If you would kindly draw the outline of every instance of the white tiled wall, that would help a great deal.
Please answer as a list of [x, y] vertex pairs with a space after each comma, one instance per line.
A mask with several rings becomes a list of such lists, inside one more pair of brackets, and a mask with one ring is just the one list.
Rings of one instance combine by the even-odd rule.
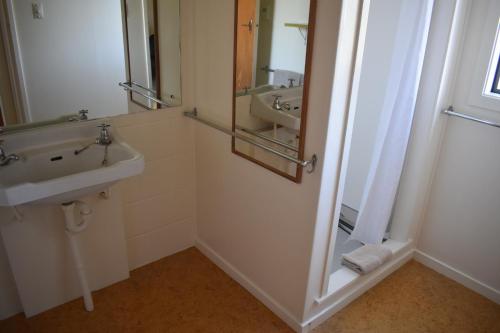
[[182, 115], [182, 109], [172, 109], [135, 114], [113, 119], [115, 130], [125, 141], [145, 156], [146, 164], [144, 173], [123, 182], [119, 186], [123, 199], [124, 223], [126, 235], [130, 269], [136, 268], [194, 245], [195, 231], [195, 165], [194, 136], [192, 123]]

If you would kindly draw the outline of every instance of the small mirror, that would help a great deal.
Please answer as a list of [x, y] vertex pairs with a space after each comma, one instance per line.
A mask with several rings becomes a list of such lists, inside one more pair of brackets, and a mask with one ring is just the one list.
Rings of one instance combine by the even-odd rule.
[[[233, 112], [233, 130], [237, 134], [233, 141], [233, 152], [296, 182], [301, 182], [302, 167], [279, 154], [283, 154], [299, 160], [303, 159], [308, 90], [312, 45], [313, 41], [316, 0], [279, 1], [275, 0], [237, 0], [235, 18], [234, 91]], [[278, 154], [258, 147], [263, 144]]]
[[[129, 84], [141, 93], [130, 91], [130, 97], [133, 102], [150, 109], [181, 105], [180, 68], [180, 41], [179, 0], [125, 0], [127, 49], [129, 68]], [[139, 93], [152, 96], [166, 104], [161, 104], [145, 97]]]
[[[33, 127], [69, 121], [79, 121], [129, 113], [127, 95], [118, 84], [125, 81], [134, 81], [136, 89], [147, 96], [153, 96], [173, 106], [181, 104], [180, 72], [180, 29], [179, 0], [39, 0], [35, 1], [19, 0], [4, 0], [0, 9], [0, 133]], [[161, 107], [135, 92], [130, 98], [149, 109]]]

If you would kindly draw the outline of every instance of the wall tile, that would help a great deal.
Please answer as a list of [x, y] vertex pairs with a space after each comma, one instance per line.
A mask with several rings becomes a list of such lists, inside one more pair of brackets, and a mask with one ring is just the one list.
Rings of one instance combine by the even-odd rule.
[[155, 230], [154, 232], [150, 232], [131, 238], [127, 240], [128, 247], [129, 265], [131, 269], [137, 268], [170, 255], [194, 245], [195, 241], [195, 224], [193, 220], [189, 219]]
[[180, 221], [189, 218], [193, 218], [194, 214], [194, 197], [192, 191], [188, 190], [180, 190], [175, 192], [173, 191], [129, 204], [126, 204], [124, 208], [124, 220], [127, 237], [137, 236], [149, 232], [153, 232], [157, 229]]

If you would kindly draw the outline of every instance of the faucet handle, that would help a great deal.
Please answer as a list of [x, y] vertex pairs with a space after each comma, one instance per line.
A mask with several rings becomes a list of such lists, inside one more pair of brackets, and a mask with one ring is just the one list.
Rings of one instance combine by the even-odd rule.
[[99, 136], [96, 140], [96, 143], [100, 145], [104, 145], [106, 146], [111, 144], [112, 143], [112, 139], [110, 133], [108, 132], [108, 128], [112, 126], [110, 125], [105, 123], [101, 123], [103, 124], [96, 126], [101, 129], [100, 132]]
[[83, 109], [79, 111], [78, 112], [80, 120], [87, 120], [88, 118], [87, 114], [89, 113], [88, 109]]

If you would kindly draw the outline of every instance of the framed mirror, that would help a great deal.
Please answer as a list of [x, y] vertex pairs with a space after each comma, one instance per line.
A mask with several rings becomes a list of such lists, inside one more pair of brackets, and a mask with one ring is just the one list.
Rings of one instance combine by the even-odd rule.
[[[0, 7], [0, 86], [0, 134], [8, 132], [72, 121], [101, 118], [130, 113], [128, 96], [118, 84], [130, 79], [152, 92], [170, 105], [175, 106], [181, 104], [180, 71], [180, 25], [179, 0], [35, 0], [3, 0]], [[160, 107], [134, 92], [132, 99], [149, 109]], [[132, 19], [126, 17], [126, 7], [135, 12]], [[134, 34], [127, 34], [127, 23], [130, 28], [134, 21]]]
[[125, 7], [124, 12], [127, 44], [128, 70], [128, 83], [141, 92], [166, 103], [161, 104], [145, 97], [136, 92], [130, 91], [130, 98], [133, 102], [150, 109], [181, 105], [180, 56], [180, 5], [179, 0], [124, 0]]
[[[316, 0], [236, 0], [235, 7], [234, 39], [233, 104], [233, 130], [237, 135], [232, 142], [232, 152], [300, 184], [302, 176], [302, 166], [283, 158], [280, 154], [285, 154], [299, 160], [303, 159], [304, 153], [308, 98], [316, 6]], [[260, 144], [272, 149], [276, 154], [260, 148]], [[239, 140], [238, 136], [244, 136], [250, 140]]]

